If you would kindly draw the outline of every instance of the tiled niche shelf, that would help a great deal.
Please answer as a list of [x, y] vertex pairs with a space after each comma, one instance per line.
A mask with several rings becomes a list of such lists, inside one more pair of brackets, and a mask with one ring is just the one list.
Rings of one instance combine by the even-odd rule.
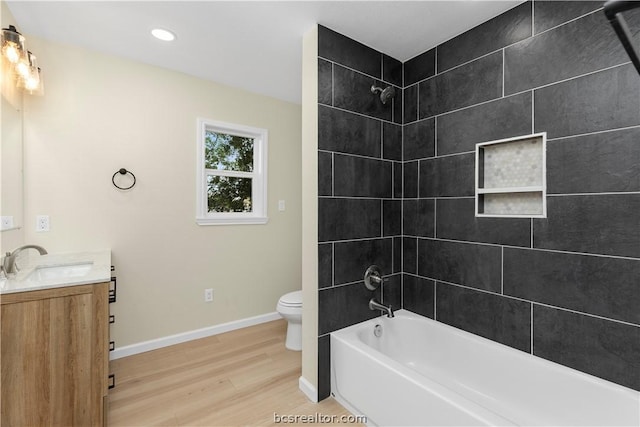
[[546, 217], [546, 132], [534, 134], [476, 144], [476, 184], [475, 188], [476, 212], [476, 217], [509, 217], [542, 218]]

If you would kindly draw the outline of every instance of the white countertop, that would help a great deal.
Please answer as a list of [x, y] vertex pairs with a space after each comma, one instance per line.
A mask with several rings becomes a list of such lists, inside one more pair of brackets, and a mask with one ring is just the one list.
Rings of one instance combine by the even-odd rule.
[[[21, 292], [88, 284], [108, 282], [111, 277], [111, 250], [100, 250], [102, 251], [79, 252], [56, 254], [48, 254], [40, 256], [37, 253], [30, 255], [24, 266], [18, 261], [20, 270], [15, 278], [8, 279], [4, 278], [0, 279], [0, 294]], [[88, 271], [74, 277], [41, 278], [31, 274], [37, 269], [60, 266], [83, 265], [90, 264]]]

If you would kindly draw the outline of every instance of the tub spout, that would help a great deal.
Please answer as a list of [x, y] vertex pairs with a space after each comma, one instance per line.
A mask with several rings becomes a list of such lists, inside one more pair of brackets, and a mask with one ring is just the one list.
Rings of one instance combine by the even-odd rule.
[[372, 298], [369, 302], [369, 306], [370, 310], [379, 310], [385, 312], [388, 318], [393, 318], [394, 314], [392, 306], [390, 304], [388, 307], [381, 304], [374, 298]]

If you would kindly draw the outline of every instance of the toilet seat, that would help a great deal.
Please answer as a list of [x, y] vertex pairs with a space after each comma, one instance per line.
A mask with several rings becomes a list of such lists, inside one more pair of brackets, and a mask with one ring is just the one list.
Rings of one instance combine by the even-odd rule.
[[286, 294], [281, 297], [278, 304], [284, 307], [289, 307], [293, 308], [302, 307], [302, 291], [295, 291]]
[[302, 330], [301, 326], [302, 318], [302, 290], [288, 293], [282, 296], [277, 303], [276, 311], [287, 321], [287, 331], [285, 343], [285, 347], [290, 350], [299, 351], [302, 349]]

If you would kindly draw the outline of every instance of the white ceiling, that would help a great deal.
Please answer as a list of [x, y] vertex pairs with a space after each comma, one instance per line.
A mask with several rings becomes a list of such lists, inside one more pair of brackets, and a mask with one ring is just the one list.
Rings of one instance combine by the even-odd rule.
[[[505, 1], [476, 1], [160, 1], [8, 1], [7, 5], [17, 21], [16, 25], [22, 33], [125, 57], [295, 103], [301, 101], [301, 62], [302, 36], [317, 22], [403, 61], [409, 59], [519, 4], [523, 0]], [[158, 41], [150, 35], [150, 30], [157, 27], [169, 29], [177, 34], [177, 40], [170, 43]]]

